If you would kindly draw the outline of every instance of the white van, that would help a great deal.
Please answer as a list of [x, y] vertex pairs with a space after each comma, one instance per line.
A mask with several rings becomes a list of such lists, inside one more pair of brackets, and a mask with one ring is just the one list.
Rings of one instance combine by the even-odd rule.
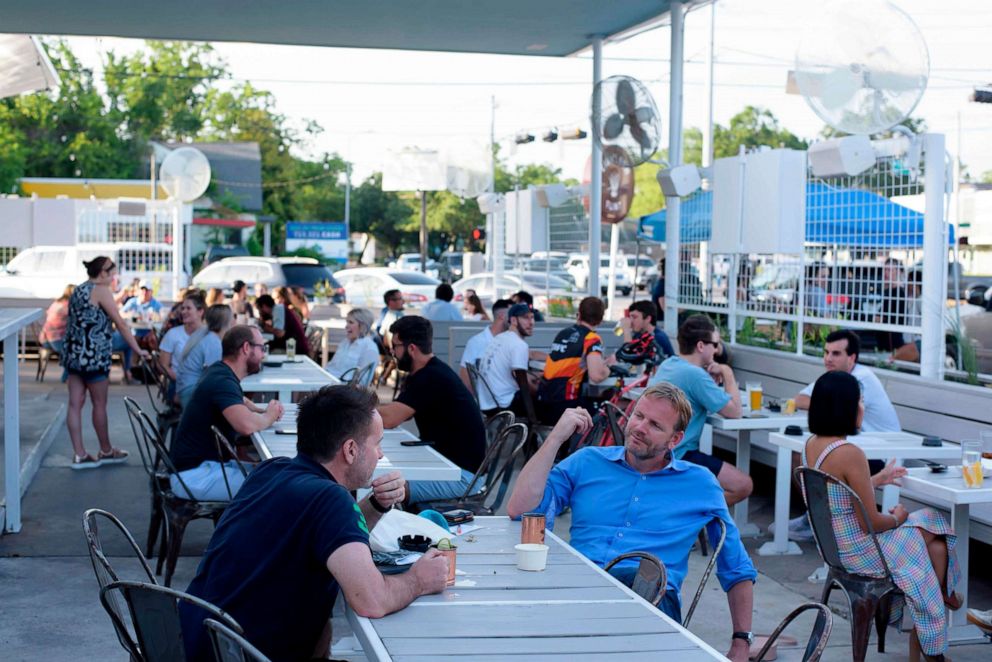
[[155, 297], [161, 300], [172, 300], [172, 245], [163, 243], [121, 242], [117, 243], [91, 243], [72, 246], [34, 246], [19, 252], [0, 272], [0, 298], [23, 298], [54, 299], [60, 296], [68, 284], [80, 284], [88, 278], [83, 263], [101, 255], [110, 257], [117, 266], [121, 284], [126, 286], [134, 278], [146, 280], [152, 285]]

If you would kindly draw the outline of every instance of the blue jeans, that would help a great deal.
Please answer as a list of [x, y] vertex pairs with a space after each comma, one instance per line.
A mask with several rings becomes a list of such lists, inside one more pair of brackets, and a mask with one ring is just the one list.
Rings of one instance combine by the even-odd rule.
[[[236, 495], [241, 486], [246, 479], [241, 472], [234, 460], [229, 460], [223, 464], [223, 475], [221, 464], [216, 461], [205, 461], [195, 468], [178, 472], [178, 476], [183, 480], [181, 484], [175, 475], [170, 476], [170, 486], [174, 494], [181, 498], [192, 498], [202, 501], [229, 501], [232, 495]], [[183, 483], [189, 488], [191, 495], [184, 490]], [[227, 478], [227, 485], [224, 480], [224, 473]], [[230, 495], [227, 489], [230, 484]]]
[[[452, 500], [462, 496], [474, 477], [474, 472], [462, 469], [460, 481], [409, 481], [409, 502], [416, 503], [427, 501]], [[475, 486], [472, 493], [478, 493], [484, 484], [484, 477], [480, 477]]]
[[[667, 589], [657, 607], [661, 611], [671, 618], [677, 623], [682, 624], [681, 612], [680, 593], [674, 589]], [[631, 587], [636, 576], [638, 567], [637, 565], [631, 566], [625, 566], [613, 567], [609, 572], [612, 576], [627, 586]]]
[[123, 365], [125, 372], [130, 369], [133, 351], [131, 347], [124, 339], [122, 335], [119, 331], [114, 331], [112, 338], [112, 348], [114, 352], [123, 352]]

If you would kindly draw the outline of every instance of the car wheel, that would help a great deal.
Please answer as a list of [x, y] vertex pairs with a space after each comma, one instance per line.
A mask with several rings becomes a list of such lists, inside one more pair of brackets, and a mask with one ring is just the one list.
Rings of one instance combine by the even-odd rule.
[[622, 294], [624, 297], [629, 296], [631, 292], [631, 288], [625, 288], [623, 289], [622, 290]]

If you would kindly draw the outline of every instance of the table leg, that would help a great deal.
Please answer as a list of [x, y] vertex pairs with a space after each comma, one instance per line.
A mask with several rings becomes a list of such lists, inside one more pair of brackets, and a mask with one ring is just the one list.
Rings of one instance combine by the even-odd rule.
[[322, 357], [321, 367], [325, 367], [328, 363], [329, 345], [329, 328], [323, 328], [321, 339], [321, 359]]
[[[756, 525], [748, 521], [749, 500], [745, 499], [734, 505], [734, 520], [742, 537], [758, 537], [761, 533]], [[737, 436], [736, 461], [738, 470], [749, 476], [750, 466], [750, 453], [751, 449], [750, 438], [751, 430], [739, 430]]]
[[4, 412], [4, 458], [5, 462], [4, 483], [6, 502], [4, 517], [4, 528], [9, 534], [21, 531], [20, 439], [19, 422], [19, 385], [17, 333], [13, 333], [4, 339], [4, 376], [3, 380], [4, 388], [3, 404]]
[[801, 555], [802, 551], [798, 545], [788, 539], [788, 529], [791, 495], [792, 451], [780, 445], [777, 450], [775, 497], [775, 516], [774, 537], [773, 541], [764, 543], [758, 550], [759, 555], [765, 556], [776, 555]]
[[966, 617], [968, 605], [969, 542], [970, 538], [970, 508], [968, 504], [954, 504], [951, 509], [951, 525], [957, 536], [956, 552], [961, 574], [961, 582], [955, 589], [962, 600], [962, 608], [955, 612], [947, 611], [951, 616], [948, 632], [949, 642], [956, 644], [978, 642], [984, 641], [984, 636], [979, 628], [967, 623]]

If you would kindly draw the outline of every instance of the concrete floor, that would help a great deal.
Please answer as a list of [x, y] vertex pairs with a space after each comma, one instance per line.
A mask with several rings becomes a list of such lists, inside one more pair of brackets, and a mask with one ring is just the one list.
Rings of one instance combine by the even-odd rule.
[[[19, 534], [0, 537], [0, 660], [122, 660], [126, 657], [101, 606], [81, 527], [82, 511], [97, 506], [117, 514], [141, 544], [146, 532], [149, 508], [147, 485], [120, 396], [129, 395], [143, 404], [147, 401], [143, 387], [120, 385], [115, 371], [110, 413], [112, 442], [133, 454], [128, 464], [81, 472], [68, 469], [71, 451], [64, 427], [58, 431], [23, 502], [23, 530]], [[814, 548], [805, 544], [803, 556], [759, 557], [754, 551], [762, 539], [745, 541], [761, 574], [755, 588], [754, 630], [767, 633], [797, 605], [820, 594], [821, 586], [805, 579], [820, 564]], [[34, 383], [32, 363], [21, 370], [25, 406], [21, 436], [26, 440], [39, 439], [66, 398], [65, 389], [51, 375], [45, 384]], [[711, 578], [690, 629], [720, 651], [729, 647], [730, 623], [726, 600], [715, 579]], [[186, 534], [173, 585], [181, 589], [189, 583], [213, 528], [209, 522], [192, 522]], [[992, 607], [992, 567], [979, 561], [989, 556], [989, 547], [973, 542], [972, 603]], [[830, 601], [837, 615], [825, 660], [830, 662], [851, 659], [849, 625], [840, 615], [847, 611], [841, 598]], [[771, 519], [772, 472], [756, 468], [755, 479], [757, 497], [752, 500], [752, 518], [764, 528]], [[363, 661], [338, 604], [334, 621], [334, 657]], [[868, 661], [907, 659], [907, 636], [890, 628], [887, 640], [888, 654], [878, 654], [870, 643]], [[137, 578], [135, 563], [128, 564], [126, 548], [121, 540], [105, 540], [106, 550], [124, 578]], [[952, 647], [950, 655], [956, 661], [992, 661], [992, 646], [985, 644]], [[707, 559], [694, 552], [683, 600], [690, 600]], [[788, 633], [804, 641], [812, 621], [811, 615], [795, 623]], [[801, 649], [779, 649], [779, 660], [801, 660]], [[97, 448], [91, 428], [86, 430], [86, 444], [89, 451]], [[556, 532], [567, 537], [567, 518], [560, 518]]]

